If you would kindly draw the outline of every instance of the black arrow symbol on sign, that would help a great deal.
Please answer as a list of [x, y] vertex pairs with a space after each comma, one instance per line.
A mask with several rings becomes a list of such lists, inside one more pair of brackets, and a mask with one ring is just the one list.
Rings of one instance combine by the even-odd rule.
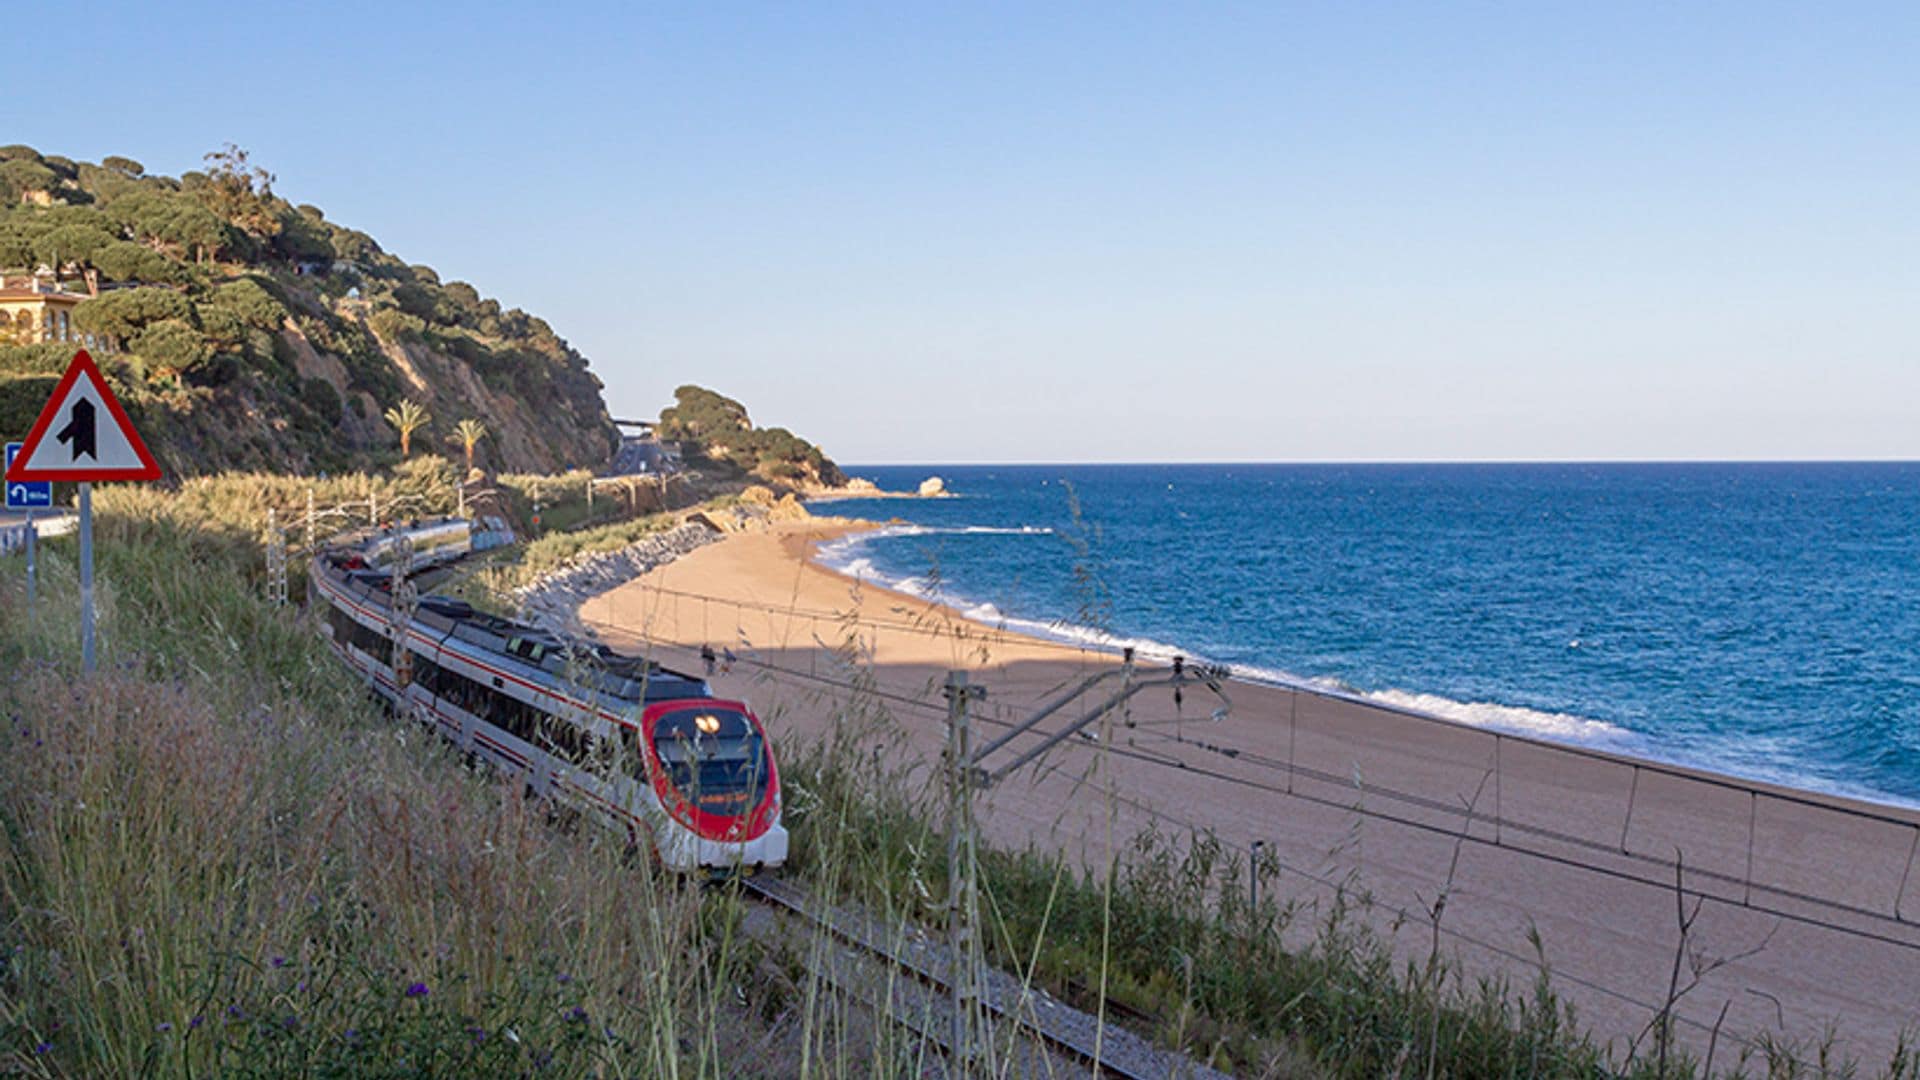
[[83, 453], [97, 461], [95, 421], [95, 406], [83, 397], [73, 405], [68, 424], [56, 434], [57, 441], [70, 444], [71, 460], [76, 462]]

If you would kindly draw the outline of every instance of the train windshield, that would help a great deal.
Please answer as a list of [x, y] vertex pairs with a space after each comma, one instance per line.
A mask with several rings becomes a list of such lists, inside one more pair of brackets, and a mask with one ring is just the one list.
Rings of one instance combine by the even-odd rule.
[[759, 804], [769, 785], [770, 763], [763, 735], [744, 714], [733, 709], [696, 707], [666, 712], [655, 722], [654, 746], [672, 786], [704, 813], [718, 815], [743, 815]]

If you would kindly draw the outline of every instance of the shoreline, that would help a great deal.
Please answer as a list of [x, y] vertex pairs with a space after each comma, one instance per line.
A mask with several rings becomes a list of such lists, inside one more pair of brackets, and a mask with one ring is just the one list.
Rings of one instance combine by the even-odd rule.
[[[1560, 990], [1600, 1040], [1630, 1041], [1657, 1010], [1673, 964], [1675, 891], [1705, 906], [1693, 934], [1727, 956], [1766, 946], [1710, 974], [1675, 1010], [1689, 1042], [1722, 1019], [1728, 1036], [1812, 1039], [1837, 1020], [1848, 1052], [1882, 1060], [1920, 1002], [1920, 969], [1900, 954], [1920, 947], [1920, 892], [1909, 854], [1920, 845], [1920, 813], [1504, 732], [1307, 687], [1230, 682], [1231, 713], [1214, 720], [1212, 694], [1192, 686], [1184, 710], [1161, 690], [1137, 695], [1109, 744], [1068, 738], [1045, 761], [982, 793], [979, 817], [988, 842], [1007, 851], [1042, 844], [1092, 866], [1111, 845], [1148, 830], [1181, 837], [1205, 832], [1241, 859], [1256, 840], [1285, 872], [1276, 885], [1311, 912], [1358, 904], [1401, 958], [1416, 963], [1431, 947], [1424, 911], [1444, 891], [1449, 947], [1475, 976], [1529, 985], [1546, 958]], [[729, 536], [584, 603], [578, 613], [609, 643], [677, 664], [699, 664], [702, 647], [723, 650], [729, 661], [711, 677], [717, 691], [753, 701], [777, 740], [820, 741], [881, 701], [902, 744], [928, 768], [939, 760], [946, 706], [939, 690], [949, 671], [962, 670], [988, 693], [973, 712], [980, 732], [1009, 725], [1119, 656], [977, 623], [951, 607], [848, 576], [811, 560], [816, 547], [876, 526], [814, 521]]]
[[[1644, 741], [1648, 736], [1601, 720], [1570, 713], [1553, 713], [1495, 702], [1458, 701], [1424, 691], [1396, 688], [1380, 691], [1333, 684], [1337, 679], [1283, 673], [1280, 669], [1226, 664], [1235, 683], [1303, 693], [1400, 714], [1411, 719], [1528, 742], [1571, 753], [1660, 770], [1733, 788], [1756, 789], [1778, 798], [1800, 798], [1870, 814], [1920, 812], [1920, 800], [1872, 790], [1839, 790], [1795, 784], [1741, 773], [1658, 752], [1652, 746], [1640, 751], [1604, 747], [1576, 738], [1561, 738], [1516, 724], [1482, 723], [1395, 701], [1392, 697], [1437, 699], [1464, 710], [1485, 707], [1608, 727], [1623, 737]], [[819, 571], [911, 603], [940, 608], [948, 618], [973, 623], [985, 631], [1016, 636], [1038, 644], [1108, 655], [1117, 663], [1123, 649], [1132, 646], [1144, 661], [1163, 665], [1176, 655], [1201, 663], [1213, 662], [1173, 643], [1142, 637], [1118, 637], [1093, 628], [1077, 627], [1080, 633], [1047, 634], [1037, 619], [1004, 615], [1002, 626], [985, 621], [958, 603], [932, 599], [895, 588], [878, 578], [863, 578], [830, 565], [821, 559], [821, 548], [851, 537], [885, 531], [897, 523], [864, 521], [843, 525], [843, 519], [824, 524], [798, 557]]]

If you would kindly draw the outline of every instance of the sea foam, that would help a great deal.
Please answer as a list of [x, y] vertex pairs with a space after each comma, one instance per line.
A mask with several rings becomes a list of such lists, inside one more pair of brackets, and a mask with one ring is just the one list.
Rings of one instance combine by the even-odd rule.
[[[876, 540], [919, 536], [985, 534], [1016, 536], [1054, 536], [1054, 529], [1038, 527], [934, 526], [895, 524], [841, 538], [820, 546], [815, 560], [826, 568], [893, 591], [943, 603], [967, 619], [1039, 639], [1116, 654], [1130, 647], [1142, 660], [1168, 662], [1179, 656], [1201, 665], [1217, 662], [1197, 651], [1149, 637], [1121, 635], [1071, 622], [1039, 620], [1007, 615], [991, 602], [972, 602], [923, 576], [889, 575], [881, 571], [864, 550]], [[1396, 689], [1364, 690], [1327, 677], [1306, 676], [1266, 666], [1231, 663], [1224, 665], [1236, 680], [1384, 706], [1398, 711], [1506, 733], [1621, 752], [1645, 753], [1642, 739], [1632, 731], [1598, 719], [1490, 702], [1459, 701], [1438, 695]]]

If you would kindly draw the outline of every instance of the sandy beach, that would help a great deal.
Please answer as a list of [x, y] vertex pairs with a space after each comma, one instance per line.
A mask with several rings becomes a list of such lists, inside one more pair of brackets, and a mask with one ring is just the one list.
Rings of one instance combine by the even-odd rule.
[[[1367, 917], [1409, 958], [1427, 955], [1434, 899], [1445, 894], [1442, 940], [1471, 974], [1500, 974], [1525, 987], [1540, 970], [1528, 930], [1537, 929], [1557, 992], [1577, 1006], [1579, 1022], [1624, 1048], [1665, 1002], [1678, 951], [1685, 990], [1676, 1007], [1682, 1041], [1703, 1053], [1722, 1014], [1717, 1068], [1762, 1036], [1812, 1041], [1831, 1026], [1871, 1073], [1884, 1066], [1902, 1028], [1920, 1028], [1920, 814], [1511, 736], [1308, 690], [1229, 682], [1230, 714], [1210, 721], [1219, 700], [1193, 687], [1178, 706], [1164, 689], [1140, 693], [1108, 748], [1075, 738], [981, 796], [981, 816], [993, 844], [1055, 846], [1095, 862], [1143, 828], [1210, 830], [1239, 852], [1261, 840], [1286, 868], [1273, 886], [1305, 905], [1326, 906], [1338, 887], [1373, 900]], [[969, 622], [936, 603], [871, 587], [810, 563], [810, 550], [848, 527], [799, 522], [726, 538], [582, 605], [580, 617], [611, 644], [696, 670], [702, 645], [735, 656], [715, 689], [753, 701], [779, 740], [823, 735], [850, 674], [843, 645], [851, 638], [917, 753], [935, 760], [943, 741], [942, 681], [956, 668], [989, 692], [977, 709], [977, 744], [1064, 687], [1120, 658]], [[1698, 917], [1683, 943], [1676, 913], [1676, 877]], [[1007, 762], [1027, 741], [1014, 743], [987, 764]], [[1165, 671], [1143, 663], [1142, 678]]]

